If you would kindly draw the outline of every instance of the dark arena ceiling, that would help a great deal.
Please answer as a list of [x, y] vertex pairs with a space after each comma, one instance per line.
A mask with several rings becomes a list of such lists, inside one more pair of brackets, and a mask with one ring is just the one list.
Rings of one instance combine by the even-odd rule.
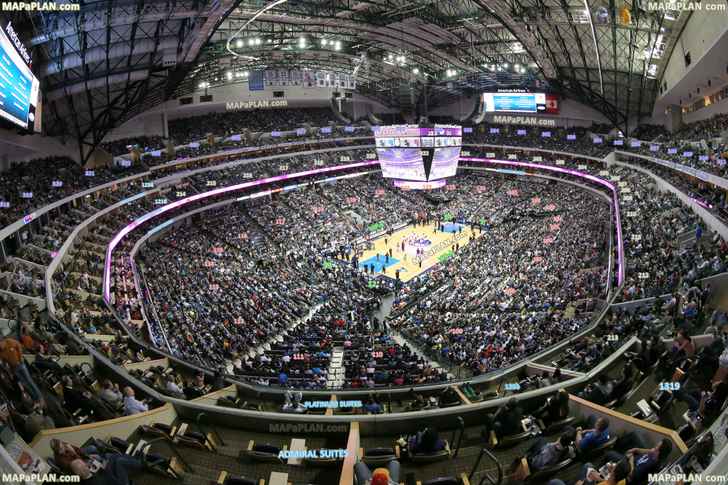
[[277, 67], [322, 69], [356, 75], [358, 91], [405, 110], [414, 108], [403, 97], [431, 107], [496, 87], [543, 88], [585, 102], [622, 128], [637, 117], [651, 114], [662, 72], [689, 12], [647, 11], [637, 3], [578, 0], [342, 0], [214, 1], [103, 0], [81, 2], [81, 13], [19, 13], [14, 21], [33, 49], [34, 69], [43, 82], [45, 134], [81, 139], [86, 150], [96, 146], [110, 129], [164, 100], [196, 91], [202, 82], [217, 85], [246, 82], [244, 73], [254, 69]]

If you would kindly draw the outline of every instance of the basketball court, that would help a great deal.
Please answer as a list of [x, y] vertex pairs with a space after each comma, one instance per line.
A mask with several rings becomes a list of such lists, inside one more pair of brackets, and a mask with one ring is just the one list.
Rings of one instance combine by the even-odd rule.
[[[479, 237], [480, 233], [476, 228], [475, 232], [467, 225], [450, 222], [443, 223], [443, 230], [438, 230], [438, 222], [425, 225], [409, 225], [395, 232], [391, 236], [383, 235], [371, 241], [371, 249], [365, 249], [359, 259], [359, 267], [363, 269], [365, 265], [374, 269], [374, 275], [382, 274], [394, 278], [396, 271], [400, 270], [400, 279], [405, 282], [410, 280], [427, 270], [442, 260], [446, 259], [452, 255], [456, 243], [461, 249], [468, 244], [471, 236]], [[390, 248], [392, 251], [391, 256], [387, 258]]]

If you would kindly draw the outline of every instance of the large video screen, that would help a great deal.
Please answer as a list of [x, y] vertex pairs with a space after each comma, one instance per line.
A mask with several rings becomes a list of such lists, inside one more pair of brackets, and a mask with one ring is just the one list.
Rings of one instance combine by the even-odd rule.
[[421, 150], [418, 148], [401, 148], [393, 147], [391, 148], [377, 148], [377, 153], [381, 168], [383, 177], [408, 180], [423, 181], [427, 181]]
[[39, 82], [28, 66], [20, 56], [2, 28], [0, 28], [0, 116], [25, 129], [38, 130], [40, 118], [38, 102], [39, 98]]
[[543, 93], [502, 92], [500, 93], [483, 93], [481, 97], [481, 105], [483, 112], [512, 112], [535, 113], [545, 113], [554, 114], [558, 113], [558, 102], [556, 96]]
[[430, 180], [434, 180], [442, 178], [451, 177], [456, 175], [461, 148], [460, 146], [449, 146], [449, 147], [434, 148], [433, 158], [430, 173]]

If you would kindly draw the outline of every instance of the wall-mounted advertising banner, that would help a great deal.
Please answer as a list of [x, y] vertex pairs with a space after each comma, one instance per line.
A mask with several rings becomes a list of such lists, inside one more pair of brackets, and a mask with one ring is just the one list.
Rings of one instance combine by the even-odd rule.
[[279, 108], [284, 108], [288, 106], [288, 100], [284, 99], [257, 99], [253, 100], [232, 102], [226, 102], [226, 111], [249, 110]]

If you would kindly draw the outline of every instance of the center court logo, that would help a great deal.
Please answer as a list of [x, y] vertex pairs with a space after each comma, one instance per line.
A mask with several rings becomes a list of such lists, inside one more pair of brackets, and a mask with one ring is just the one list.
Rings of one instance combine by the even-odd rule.
[[407, 246], [418, 249], [422, 249], [427, 247], [431, 245], [432, 241], [424, 235], [413, 234], [406, 237], [403, 241]]

